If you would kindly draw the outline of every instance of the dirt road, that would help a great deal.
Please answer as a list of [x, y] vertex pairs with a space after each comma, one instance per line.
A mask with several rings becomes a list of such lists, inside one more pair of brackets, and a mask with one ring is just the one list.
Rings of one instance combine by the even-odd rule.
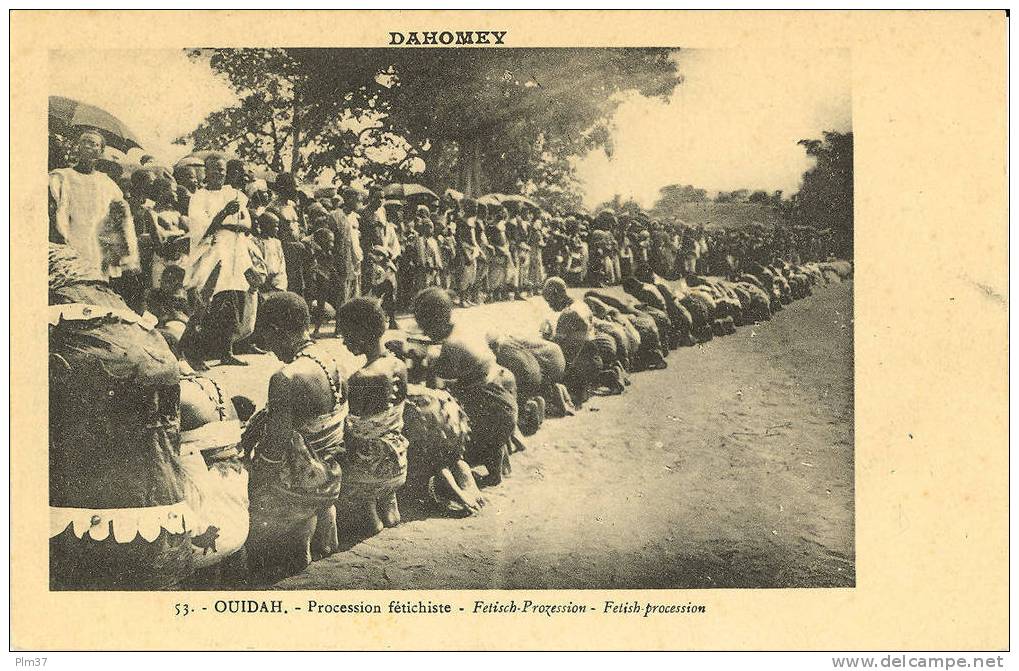
[[[324, 560], [277, 585], [281, 589], [327, 589], [642, 588], [845, 586], [854, 585], [852, 282], [818, 288], [813, 296], [790, 305], [765, 324], [740, 328], [737, 334], [671, 353], [668, 370], [636, 374], [626, 395], [593, 399], [576, 417], [551, 420], [529, 441], [527, 451], [513, 456], [513, 476], [496, 489], [486, 490], [488, 504], [482, 514], [467, 518], [437, 517], [409, 503], [403, 506], [406, 523]], [[459, 318], [507, 325], [507, 330], [532, 332], [543, 315], [539, 299], [460, 311]], [[265, 376], [279, 363], [263, 360], [241, 373], [227, 370], [231, 382], [264, 394]]]

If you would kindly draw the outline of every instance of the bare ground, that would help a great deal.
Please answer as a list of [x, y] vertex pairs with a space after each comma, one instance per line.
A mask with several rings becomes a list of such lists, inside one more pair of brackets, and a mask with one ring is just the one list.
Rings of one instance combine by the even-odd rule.
[[[441, 517], [412, 501], [401, 502], [405, 524], [340, 552], [277, 584], [279, 589], [468, 589], [774, 587], [847, 586], [854, 585], [853, 315], [851, 282], [817, 288], [813, 296], [793, 303], [767, 323], [740, 328], [737, 334], [671, 353], [668, 370], [636, 374], [626, 395], [594, 398], [576, 417], [548, 420], [523, 453], [513, 455], [513, 475], [499, 487], [485, 491], [489, 504], [479, 516], [465, 518]], [[542, 316], [540, 299], [460, 310], [457, 317], [509, 331], [534, 332]], [[268, 374], [279, 365], [272, 357], [257, 357], [247, 370], [214, 368], [216, 376], [262, 403]]]

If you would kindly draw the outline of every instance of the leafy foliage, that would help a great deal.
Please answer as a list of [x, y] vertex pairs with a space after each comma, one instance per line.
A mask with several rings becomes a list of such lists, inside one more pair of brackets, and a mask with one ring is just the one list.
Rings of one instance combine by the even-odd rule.
[[619, 194], [615, 194], [613, 198], [600, 204], [594, 209], [594, 213], [604, 210], [610, 210], [617, 214], [622, 213], [636, 214], [642, 210], [640, 204], [632, 198], [623, 199]]
[[532, 195], [547, 194], [566, 203], [576, 200], [576, 179], [570, 159], [600, 147], [611, 153], [611, 117], [625, 92], [666, 99], [681, 80], [669, 48], [614, 49], [429, 49], [223, 49], [190, 51], [191, 58], [204, 59], [229, 82], [241, 101], [237, 105], [212, 113], [188, 137], [200, 148], [229, 148], [242, 157], [310, 180], [329, 167], [345, 180], [396, 181], [424, 171], [415, 179], [434, 186], [452, 186], [468, 192], [529, 191]]
[[845, 258], [851, 258], [853, 249], [854, 196], [853, 179], [853, 134], [825, 131], [822, 139], [806, 139], [798, 142], [816, 162], [813, 168], [804, 173], [800, 190], [792, 199], [791, 216], [796, 223], [832, 229], [838, 253]]

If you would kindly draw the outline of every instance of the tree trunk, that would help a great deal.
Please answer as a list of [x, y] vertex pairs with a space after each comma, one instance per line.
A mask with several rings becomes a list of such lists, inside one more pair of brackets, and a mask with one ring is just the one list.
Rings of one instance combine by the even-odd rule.
[[295, 101], [293, 107], [291, 135], [292, 141], [292, 152], [290, 169], [290, 173], [296, 177], [299, 168], [301, 164], [301, 158], [299, 149], [300, 145], [300, 134], [301, 130], [300, 123], [301, 121], [299, 108], [296, 101], [297, 96], [295, 94]]
[[457, 169], [457, 188], [468, 196], [476, 198], [484, 193], [484, 187], [482, 171], [482, 155], [481, 138], [476, 133], [474, 136], [462, 139], [458, 143], [459, 153]]

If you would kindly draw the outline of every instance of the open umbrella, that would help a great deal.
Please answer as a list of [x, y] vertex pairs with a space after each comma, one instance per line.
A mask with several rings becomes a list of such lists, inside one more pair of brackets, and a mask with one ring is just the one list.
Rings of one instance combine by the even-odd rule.
[[433, 191], [422, 185], [418, 184], [407, 184], [395, 183], [383, 187], [383, 195], [388, 198], [414, 199], [412, 198], [431, 199], [438, 200], [438, 196]]
[[77, 129], [88, 127], [98, 129], [103, 135], [107, 144], [124, 152], [141, 145], [135, 134], [122, 122], [111, 114], [98, 107], [72, 99], [59, 96], [49, 96], [48, 121], [51, 129], [66, 134], [72, 134]]

